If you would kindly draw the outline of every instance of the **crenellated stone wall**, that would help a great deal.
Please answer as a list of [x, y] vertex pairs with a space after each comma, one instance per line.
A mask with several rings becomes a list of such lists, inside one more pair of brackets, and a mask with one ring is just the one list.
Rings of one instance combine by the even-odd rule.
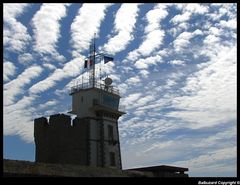
[[[35, 158], [36, 162], [54, 163], [61, 164], [74, 164], [90, 166], [109, 167], [121, 169], [122, 168], [121, 164], [120, 147], [117, 123], [116, 121], [110, 121], [102, 117], [98, 118], [87, 117], [85, 118], [76, 118], [72, 120], [70, 116], [63, 114], [56, 114], [50, 116], [49, 121], [44, 117], [38, 118], [34, 120], [34, 135], [36, 150], [35, 154]], [[113, 136], [110, 140], [108, 128], [111, 125], [113, 129]], [[110, 154], [114, 154], [114, 158], [115, 163], [113, 164], [110, 158]]]
[[71, 126], [71, 117], [67, 115], [63, 114], [56, 114], [50, 116], [49, 121], [44, 117], [38, 118], [34, 120], [34, 134], [36, 150], [35, 156], [36, 162], [60, 163], [61, 164], [67, 163], [72, 164], [87, 165], [88, 141], [88, 131], [89, 119], [81, 119], [77, 118], [73, 119], [73, 123]]

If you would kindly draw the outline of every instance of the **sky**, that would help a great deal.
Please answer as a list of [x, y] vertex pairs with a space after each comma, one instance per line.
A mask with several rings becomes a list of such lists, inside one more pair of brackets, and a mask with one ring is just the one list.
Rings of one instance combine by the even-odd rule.
[[43, 116], [48, 117], [53, 114], [60, 113], [66, 113], [70, 110], [71, 100], [68, 89], [82, 80], [86, 81], [89, 74], [89, 70], [84, 69], [84, 58], [88, 55], [89, 45], [95, 33], [97, 52], [101, 52], [114, 57], [114, 61], [105, 64], [100, 60], [96, 61], [97, 80], [102, 76], [108, 76], [113, 79], [113, 84], [120, 90], [121, 96], [120, 105], [127, 113], [118, 120], [123, 169], [147, 166], [164, 165], [171, 165], [189, 168], [189, 176], [194, 177], [212, 176], [217, 177], [235, 177], [237, 173], [236, 93], [237, 29], [237, 5], [232, 3], [194, 4], [169, 3], [125, 4], [89, 4], [66, 3], [64, 4], [12, 3], [3, 5], [3, 120], [4, 141], [3, 150], [4, 158], [11, 159], [35, 161], [35, 149], [33, 133], [33, 119]]

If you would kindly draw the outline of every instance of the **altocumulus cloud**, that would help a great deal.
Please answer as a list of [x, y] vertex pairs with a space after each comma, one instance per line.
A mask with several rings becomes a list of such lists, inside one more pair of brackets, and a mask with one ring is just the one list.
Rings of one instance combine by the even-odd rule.
[[4, 136], [18, 135], [26, 142], [33, 143], [33, 118], [61, 112], [67, 113], [70, 100], [68, 93], [68, 88], [79, 80], [87, 79], [89, 72], [83, 68], [84, 62], [84, 57], [88, 55], [89, 44], [95, 33], [97, 45], [100, 51], [114, 55], [114, 61], [103, 65], [103, 61], [98, 61], [96, 66], [98, 79], [102, 75], [107, 75], [114, 80], [114, 85], [118, 86], [122, 95], [121, 104], [128, 113], [119, 119], [119, 127], [123, 168], [163, 164], [168, 165], [176, 165], [190, 168], [190, 176], [236, 176], [236, 37], [236, 4], [229, 3], [207, 4], [188, 3], [166, 4], [75, 4], [56, 3], [32, 4], [9, 4], [5, 3], [3, 11], [4, 25], [3, 29], [4, 59], [3, 67], [4, 87]]

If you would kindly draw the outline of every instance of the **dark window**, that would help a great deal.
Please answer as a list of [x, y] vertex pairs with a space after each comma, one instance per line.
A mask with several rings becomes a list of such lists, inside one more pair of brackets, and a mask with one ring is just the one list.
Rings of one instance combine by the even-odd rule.
[[116, 166], [115, 155], [115, 153], [114, 152], [110, 152], [110, 166]]
[[119, 98], [118, 98], [104, 94], [103, 97], [103, 104], [112, 108], [118, 109], [119, 103]]
[[81, 96], [81, 102], [83, 102], [83, 96]]
[[112, 125], [108, 125], [108, 137], [111, 142], [113, 139], [113, 126]]

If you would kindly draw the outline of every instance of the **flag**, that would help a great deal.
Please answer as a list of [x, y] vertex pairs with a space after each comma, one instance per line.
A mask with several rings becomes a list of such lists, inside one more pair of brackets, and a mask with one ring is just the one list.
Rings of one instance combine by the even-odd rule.
[[85, 60], [84, 67], [84, 68], [88, 68], [87, 67], [88, 60]]
[[110, 61], [113, 61], [113, 58], [112, 57], [104, 56], [104, 64], [105, 64]]
[[93, 64], [93, 61], [89, 59], [89, 66], [90, 68]]
[[93, 64], [93, 60], [90, 59], [86, 59], [84, 63], [84, 68], [90, 68]]

